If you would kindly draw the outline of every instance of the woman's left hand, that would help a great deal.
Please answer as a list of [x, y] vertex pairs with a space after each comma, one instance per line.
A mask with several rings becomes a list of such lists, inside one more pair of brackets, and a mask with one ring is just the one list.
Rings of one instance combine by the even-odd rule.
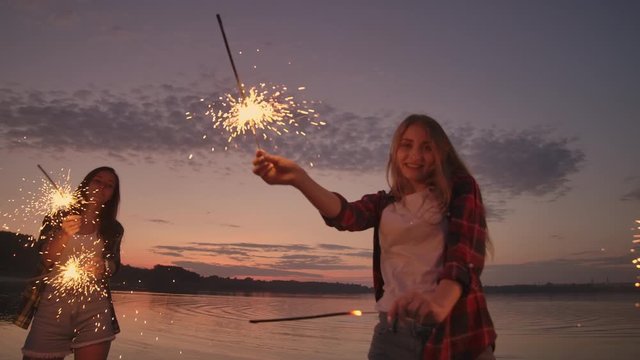
[[433, 293], [429, 294], [420, 293], [416, 291], [412, 291], [403, 295], [396, 299], [388, 313], [389, 321], [392, 322], [396, 319], [412, 319], [422, 324], [429, 325], [440, 324], [447, 316], [450, 310], [445, 307], [438, 304], [433, 297]]

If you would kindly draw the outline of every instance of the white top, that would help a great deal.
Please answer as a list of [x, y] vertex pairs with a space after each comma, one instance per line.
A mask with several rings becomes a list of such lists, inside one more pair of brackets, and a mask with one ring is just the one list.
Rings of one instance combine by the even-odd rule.
[[382, 212], [379, 230], [379, 236], [381, 248], [381, 269], [384, 282], [384, 295], [376, 304], [376, 311], [388, 312], [397, 297], [413, 290], [425, 293], [435, 291], [437, 275], [442, 266], [444, 246], [444, 238], [447, 231], [447, 224], [430, 189], [403, 197], [401, 201], [390, 204]]
[[97, 235], [97, 232], [89, 234], [74, 234], [63, 249], [60, 256], [59, 260], [62, 264], [72, 256], [77, 256], [81, 254], [92, 254], [92, 257], [101, 258], [102, 256], [103, 244]]

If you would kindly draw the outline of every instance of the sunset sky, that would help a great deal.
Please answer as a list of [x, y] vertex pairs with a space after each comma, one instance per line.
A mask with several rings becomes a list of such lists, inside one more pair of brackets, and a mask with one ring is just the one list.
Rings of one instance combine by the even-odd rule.
[[[261, 146], [298, 160], [320, 184], [352, 200], [387, 187], [384, 171], [392, 129], [409, 113], [428, 113], [442, 123], [480, 184], [488, 211], [493, 251], [482, 276], [486, 284], [610, 281], [633, 283], [638, 272], [630, 263], [635, 220], [640, 218], [640, 21], [640, 1], [403, 1], [252, 1], [16, 1], [0, 0], [0, 213], [13, 213], [31, 180], [41, 181], [38, 163], [56, 176], [70, 169], [74, 186], [93, 168], [104, 165], [115, 167], [121, 178], [122, 199], [119, 218], [126, 230], [122, 250], [123, 263], [144, 267], [161, 264], [182, 266], [204, 275], [371, 283], [372, 232], [341, 233], [325, 226], [317, 212], [293, 188], [268, 186], [250, 172], [255, 140], [242, 138], [227, 144], [225, 135], [201, 114], [204, 107], [225, 93], [237, 94], [236, 84], [215, 15], [221, 14], [240, 77], [248, 87], [262, 82], [286, 85], [299, 101], [308, 100], [328, 125], [315, 128], [300, 120], [307, 137], [285, 134]], [[5, 229], [16, 231], [18, 223], [4, 219]], [[36, 233], [38, 225], [30, 223], [26, 233]], [[197, 115], [187, 121], [186, 111]]]

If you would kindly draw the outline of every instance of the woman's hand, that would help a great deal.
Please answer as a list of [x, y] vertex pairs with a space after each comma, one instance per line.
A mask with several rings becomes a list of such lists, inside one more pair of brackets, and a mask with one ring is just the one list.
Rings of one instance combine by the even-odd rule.
[[390, 322], [396, 319], [411, 318], [423, 324], [431, 325], [438, 324], [445, 320], [460, 297], [462, 293], [462, 288], [460, 284], [452, 280], [444, 279], [437, 285], [435, 291], [427, 294], [413, 291], [403, 295], [396, 299], [388, 314]]
[[69, 215], [64, 218], [62, 222], [61, 227], [65, 235], [70, 237], [79, 232], [82, 222], [82, 216], [78, 215]]
[[267, 183], [271, 185], [275, 184], [290, 185], [295, 185], [304, 176], [305, 172], [300, 166], [293, 161], [286, 158], [269, 154], [262, 150], [258, 150], [253, 161], [253, 173], [259, 176]]
[[398, 297], [387, 314], [391, 323], [396, 319], [402, 320], [403, 319], [412, 319], [419, 323], [427, 325], [434, 325], [443, 321], [448, 314], [448, 311], [445, 312], [443, 308], [433, 301], [432, 296], [414, 291]]

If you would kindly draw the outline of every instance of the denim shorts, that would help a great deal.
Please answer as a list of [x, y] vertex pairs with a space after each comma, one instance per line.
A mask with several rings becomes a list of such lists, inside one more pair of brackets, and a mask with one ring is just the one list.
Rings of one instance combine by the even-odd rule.
[[42, 298], [37, 309], [22, 351], [23, 355], [34, 358], [44, 358], [63, 357], [72, 353], [73, 349], [113, 340], [115, 335], [112, 325], [112, 314], [108, 297], [87, 301], [77, 301], [70, 303], [53, 299]]
[[375, 327], [368, 355], [368, 360], [399, 359], [422, 359], [424, 347], [430, 336], [433, 331], [433, 327], [429, 326], [425, 326], [410, 320], [394, 323], [387, 322], [387, 313], [379, 312], [379, 322]]

